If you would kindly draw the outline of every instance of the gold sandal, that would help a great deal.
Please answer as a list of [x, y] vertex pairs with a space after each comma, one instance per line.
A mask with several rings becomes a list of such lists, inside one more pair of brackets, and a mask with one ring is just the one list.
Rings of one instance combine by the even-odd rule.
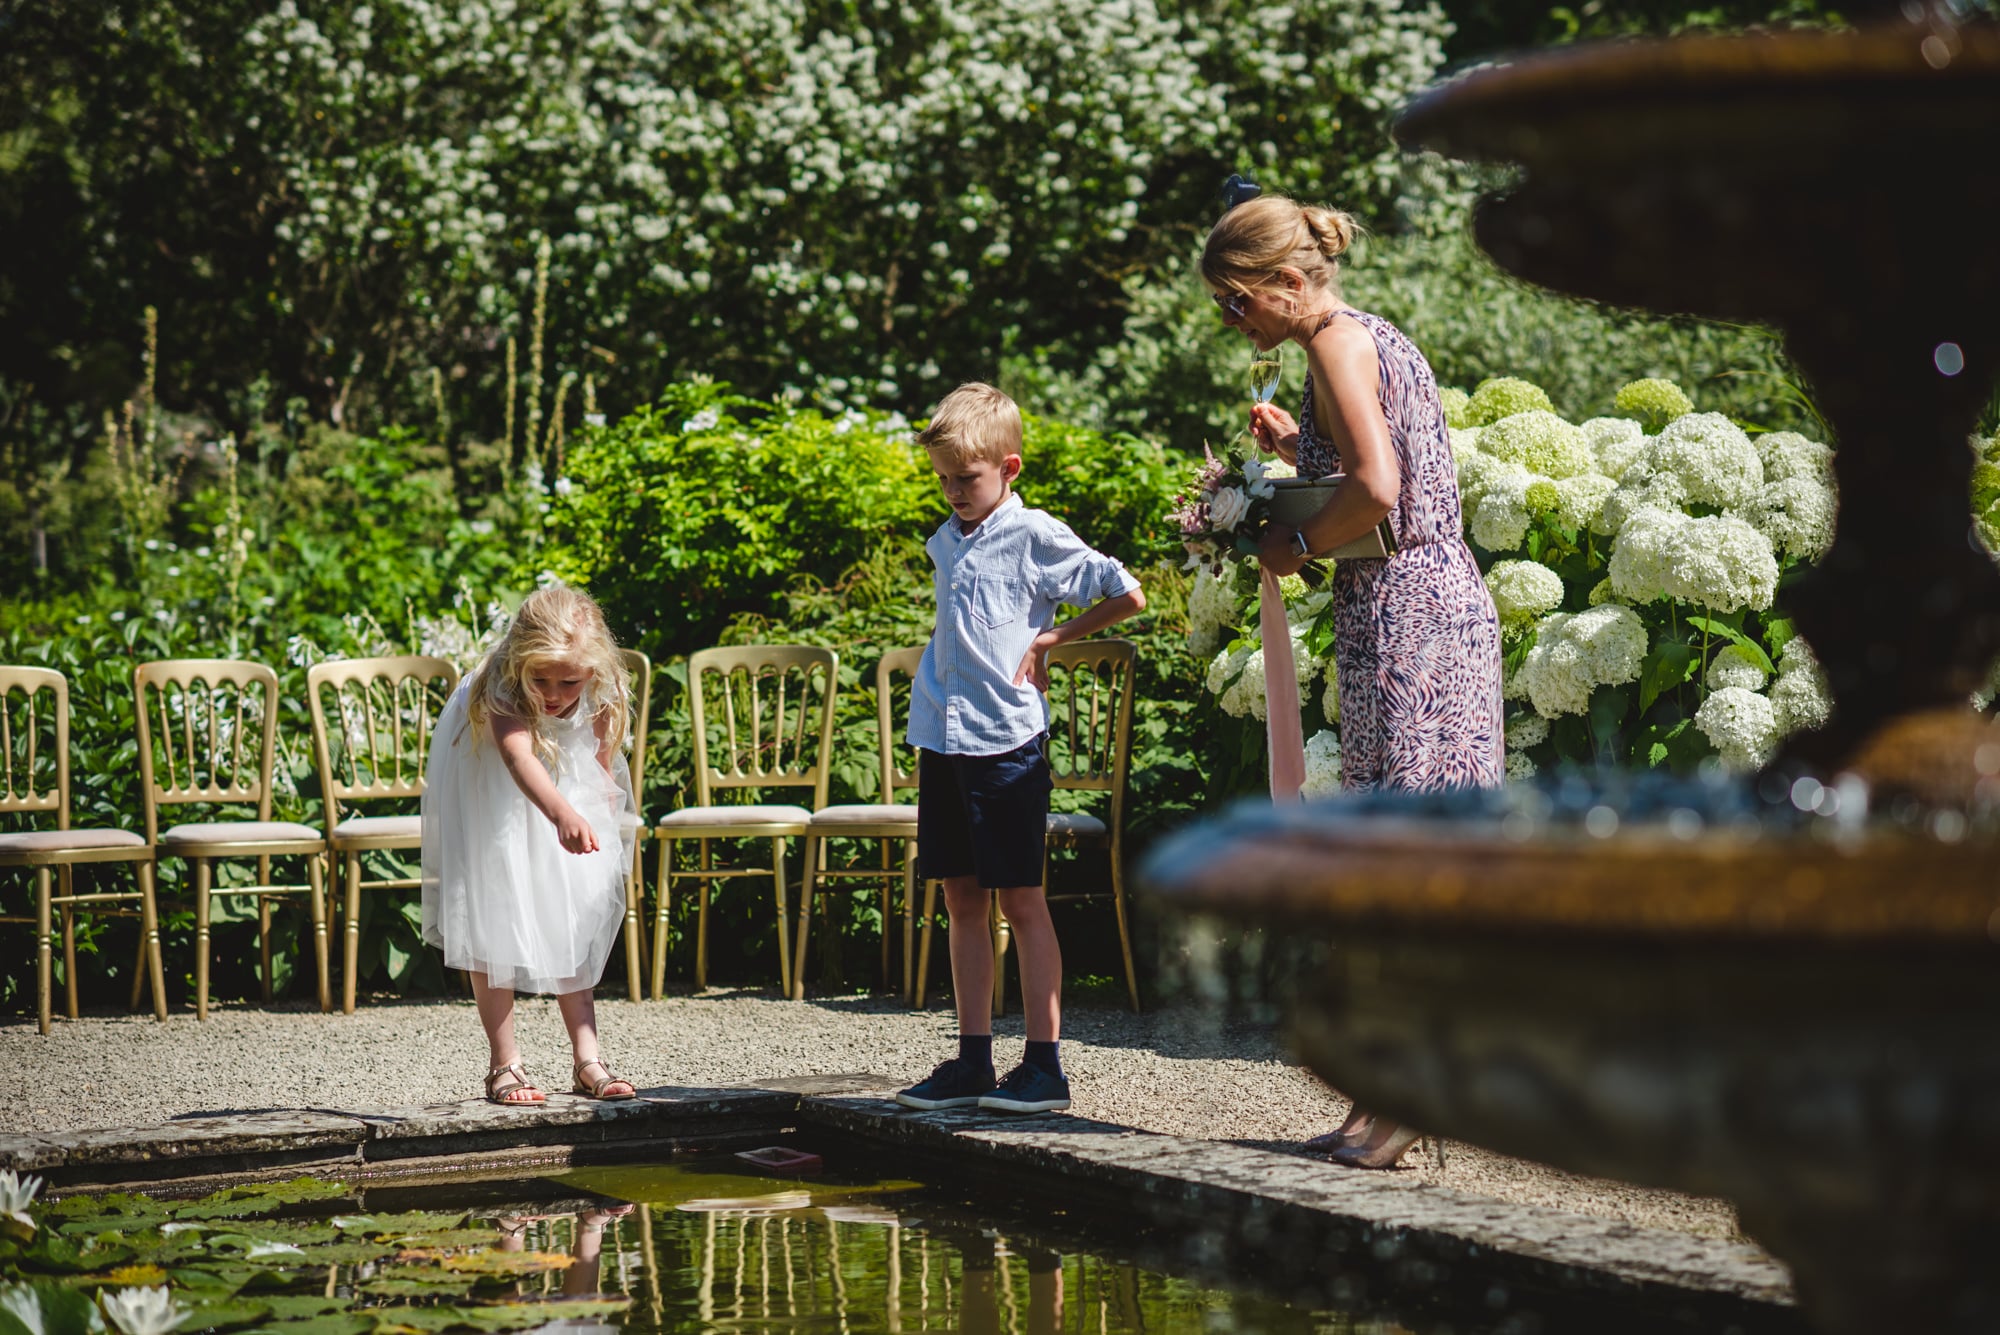
[[[513, 1062], [490, 1069], [485, 1080], [486, 1101], [505, 1106], [533, 1106], [546, 1103], [546, 1095], [535, 1085], [519, 1062]], [[524, 1089], [532, 1092], [533, 1098], [511, 1098], [507, 1096]], [[499, 1077], [511, 1074], [514, 1078], [498, 1086], [495, 1082]]]
[[[629, 1100], [636, 1097], [636, 1088], [630, 1081], [616, 1075], [600, 1056], [574, 1063], [573, 1071], [573, 1094], [605, 1101], [620, 1101]], [[591, 1066], [600, 1067], [605, 1073], [602, 1079], [588, 1083], [583, 1072]], [[628, 1087], [628, 1092], [606, 1095], [602, 1091], [613, 1084], [622, 1084]]]

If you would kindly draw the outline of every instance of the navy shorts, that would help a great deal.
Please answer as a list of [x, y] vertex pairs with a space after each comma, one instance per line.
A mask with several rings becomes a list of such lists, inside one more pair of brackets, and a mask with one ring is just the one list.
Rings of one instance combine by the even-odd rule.
[[987, 756], [951, 755], [921, 749], [919, 759], [918, 854], [922, 876], [929, 878], [976, 876], [982, 889], [995, 889], [1039, 885], [1042, 881], [1051, 778], [1044, 734], [1010, 752]]

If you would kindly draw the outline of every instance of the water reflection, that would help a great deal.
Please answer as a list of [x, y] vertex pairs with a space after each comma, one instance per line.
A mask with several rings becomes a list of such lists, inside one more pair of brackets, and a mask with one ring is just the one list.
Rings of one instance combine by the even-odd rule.
[[911, 1184], [791, 1184], [674, 1170], [653, 1170], [646, 1181], [619, 1184], [662, 1199], [621, 1207], [494, 1217], [509, 1249], [565, 1253], [573, 1259], [568, 1269], [530, 1277], [522, 1286], [526, 1296], [624, 1295], [633, 1303], [621, 1324], [626, 1332], [774, 1332], [819, 1329], [861, 1335], [954, 1330], [969, 1335], [1056, 1335], [1060, 1332], [1353, 1332], [1357, 1335], [1396, 1335], [1400, 1327], [1317, 1314], [1250, 1295], [1211, 1289], [1111, 1257], [985, 1222], [964, 1205], [933, 1196]]

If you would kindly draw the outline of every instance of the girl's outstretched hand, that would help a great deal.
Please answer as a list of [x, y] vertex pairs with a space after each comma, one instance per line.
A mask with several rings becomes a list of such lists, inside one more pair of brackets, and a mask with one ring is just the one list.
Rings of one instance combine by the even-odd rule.
[[555, 820], [559, 842], [564, 849], [573, 854], [586, 854], [598, 851], [599, 845], [593, 827], [572, 807], [566, 804]]

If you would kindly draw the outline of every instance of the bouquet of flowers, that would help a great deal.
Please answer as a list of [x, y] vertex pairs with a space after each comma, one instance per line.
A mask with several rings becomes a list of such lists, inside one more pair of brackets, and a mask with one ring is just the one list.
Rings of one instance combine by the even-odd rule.
[[1219, 458], [1205, 445], [1203, 463], [1196, 467], [1189, 489], [1175, 498], [1175, 507], [1170, 513], [1188, 556], [1187, 569], [1205, 566], [1218, 575], [1226, 562], [1235, 557], [1255, 554], [1269, 520], [1275, 480], [1295, 476], [1295, 470], [1280, 461], [1264, 461], [1252, 454], [1241, 458]]

